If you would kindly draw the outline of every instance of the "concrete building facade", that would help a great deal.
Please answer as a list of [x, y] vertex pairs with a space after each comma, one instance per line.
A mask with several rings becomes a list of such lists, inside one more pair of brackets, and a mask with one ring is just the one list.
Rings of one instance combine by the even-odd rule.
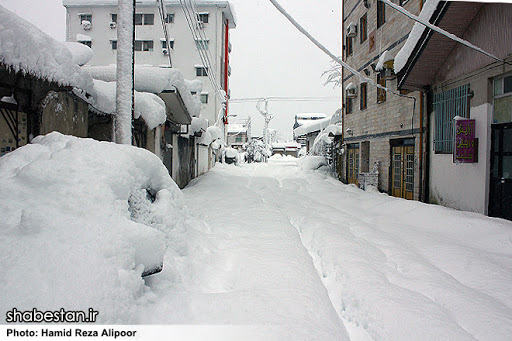
[[[229, 41], [229, 30], [237, 25], [228, 1], [196, 1], [197, 17], [202, 22], [200, 31], [202, 39], [196, 41], [191, 32], [180, 2], [175, 0], [165, 1], [167, 16], [165, 24], [169, 34], [170, 46], [166, 46], [163, 29], [156, 1], [141, 0], [136, 3], [135, 32], [135, 64], [144, 65], [169, 67], [169, 54], [173, 67], [180, 70], [185, 79], [200, 79], [203, 84], [201, 95], [202, 105], [201, 113], [212, 125], [216, 122], [218, 114], [222, 109], [222, 104], [208, 78], [197, 49], [206, 49], [211, 57], [212, 70], [208, 70], [214, 75], [222, 89], [228, 93], [228, 78], [230, 73], [229, 60], [229, 52], [231, 48]], [[81, 42], [90, 46], [94, 52], [94, 56], [87, 64], [93, 66], [116, 64], [117, 36], [117, 0], [63, 0], [63, 4], [66, 8], [66, 41]]]

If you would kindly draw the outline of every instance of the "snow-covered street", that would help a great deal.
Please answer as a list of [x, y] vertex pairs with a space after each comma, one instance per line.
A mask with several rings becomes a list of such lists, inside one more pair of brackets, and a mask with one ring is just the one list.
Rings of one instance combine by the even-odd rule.
[[268, 164], [244, 164], [240, 167], [219, 164], [207, 174], [193, 181], [184, 191], [186, 205], [191, 213], [182, 229], [174, 232], [174, 250], [168, 251], [162, 273], [146, 281], [154, 295], [153, 302], [142, 308], [138, 322], [153, 324], [219, 324], [260, 326], [269, 333], [265, 339], [322, 340], [475, 340], [508, 340], [512, 332], [512, 225], [507, 221], [391, 197], [384, 194], [364, 192], [352, 186], [344, 185], [324, 172], [300, 170], [295, 158], [272, 158]]

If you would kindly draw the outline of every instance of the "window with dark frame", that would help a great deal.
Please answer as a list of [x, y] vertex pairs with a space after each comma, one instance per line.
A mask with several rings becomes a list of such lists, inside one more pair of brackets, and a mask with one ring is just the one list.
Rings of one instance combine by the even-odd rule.
[[406, 4], [409, 0], [400, 0], [399, 3], [400, 6], [402, 6]]
[[198, 13], [197, 16], [197, 20], [200, 22], [204, 23], [208, 23], [209, 21], [209, 14], [207, 13]]
[[88, 41], [77, 41], [80, 43], [85, 45], [89, 47], [91, 47], [92, 43], [91, 40], [86, 40]]
[[377, 28], [380, 28], [385, 22], [385, 5], [381, 0], [377, 0]]
[[139, 13], [135, 14], [135, 25], [154, 25], [154, 14], [142, 14]]
[[367, 83], [361, 83], [360, 86], [360, 110], [363, 110], [367, 108]]
[[117, 40], [111, 40], [111, 44], [112, 50], [117, 50]]
[[346, 103], [346, 113], [349, 114], [353, 112], [353, 98], [347, 98]]
[[[386, 101], [386, 91], [382, 89], [378, 88], [377, 89], [377, 103], [381, 103]], [[382, 86], [385, 87], [386, 87], [386, 81], [384, 78], [384, 71], [383, 71], [377, 74], [377, 83]]]
[[362, 43], [366, 41], [367, 39], [367, 14], [364, 14], [360, 19], [360, 43]]
[[352, 37], [348, 37], [347, 35], [346, 40], [346, 48], [347, 56], [349, 56], [353, 54], [353, 44]]
[[111, 22], [117, 23], [117, 14], [112, 13], [111, 16]]
[[208, 103], [208, 94], [201, 94], [200, 97], [201, 103], [206, 104]]
[[167, 14], [166, 18], [165, 19], [165, 23], [174, 23], [174, 13], [170, 14]]
[[[169, 42], [169, 47], [170, 49], [174, 49], [174, 42], [175, 41], [171, 40]], [[162, 48], [165, 49], [167, 48], [167, 42], [164, 40], [161, 41], [162, 44]]]
[[136, 40], [134, 44], [134, 50], [137, 51], [153, 51], [154, 43], [153, 41], [148, 41]]
[[196, 67], [196, 76], [200, 77], [203, 76], [207, 76], [207, 68], [205, 67]]
[[92, 25], [92, 14], [80, 14], [80, 23], [82, 23], [84, 21], [89, 21]]

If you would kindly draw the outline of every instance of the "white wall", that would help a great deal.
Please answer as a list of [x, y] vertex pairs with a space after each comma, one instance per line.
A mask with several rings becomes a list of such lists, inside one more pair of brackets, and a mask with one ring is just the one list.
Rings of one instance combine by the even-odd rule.
[[[76, 41], [77, 34], [83, 34], [92, 37], [92, 48], [95, 54], [88, 65], [108, 65], [116, 63], [116, 51], [111, 49], [111, 40], [117, 40], [117, 28], [111, 29], [109, 25], [112, 13], [117, 13], [117, 6], [82, 6], [82, 7], [67, 7], [67, 41]], [[203, 104], [201, 113], [211, 124], [215, 123], [221, 104], [217, 98], [208, 77], [196, 77], [196, 70], [194, 66], [203, 64], [196, 49], [196, 45], [182, 9], [178, 6], [167, 6], [167, 12], [175, 14], [174, 24], [167, 24], [169, 37], [174, 39], [175, 49], [170, 51], [173, 67], [178, 68], [186, 79], [200, 79], [204, 83], [202, 92], [206, 92], [210, 95], [208, 104]], [[154, 14], [154, 25], [136, 25], [136, 40], [154, 40], [154, 51], [135, 51], [135, 63], [156, 66], [169, 65], [169, 58], [162, 53], [161, 43], [160, 39], [165, 37], [159, 17], [159, 13], [156, 4], [150, 6], [142, 4], [137, 6], [137, 13]], [[198, 12], [209, 12], [209, 23], [204, 25], [204, 32], [209, 42], [209, 49], [211, 56], [211, 61], [215, 68], [217, 80], [221, 82], [223, 37], [223, 22], [222, 9], [215, 6], [200, 6]], [[92, 21], [92, 29], [87, 31], [81, 27], [79, 14], [93, 14]]]
[[197, 152], [196, 163], [197, 161], [197, 176], [199, 176], [205, 173], [209, 170], [209, 150], [208, 146], [198, 145], [196, 150]]
[[[470, 211], [487, 214], [488, 206], [489, 179], [490, 145], [490, 131], [492, 112], [492, 106], [487, 103], [479, 106], [470, 108], [470, 118], [476, 120], [476, 136], [479, 140], [478, 155], [478, 163], [453, 163], [453, 154], [437, 154], [432, 150], [430, 155], [430, 194], [431, 202], [440, 204], [457, 209]], [[431, 134], [430, 139], [434, 142], [435, 119], [435, 115], [432, 115], [430, 130]]]

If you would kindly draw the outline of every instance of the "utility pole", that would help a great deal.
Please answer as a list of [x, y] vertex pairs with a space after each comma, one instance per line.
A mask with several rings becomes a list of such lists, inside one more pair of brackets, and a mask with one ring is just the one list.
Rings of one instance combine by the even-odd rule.
[[[274, 115], [268, 113], [268, 98], [263, 98], [258, 101], [256, 105], [257, 109], [264, 118], [265, 123], [263, 133], [265, 153], [267, 152], [268, 144], [269, 143], [268, 138], [268, 129], [269, 123], [274, 117]], [[265, 109], [263, 110], [261, 109], [261, 105], [264, 101], [265, 105]], [[265, 160], [267, 159], [267, 155], [265, 155]]]

